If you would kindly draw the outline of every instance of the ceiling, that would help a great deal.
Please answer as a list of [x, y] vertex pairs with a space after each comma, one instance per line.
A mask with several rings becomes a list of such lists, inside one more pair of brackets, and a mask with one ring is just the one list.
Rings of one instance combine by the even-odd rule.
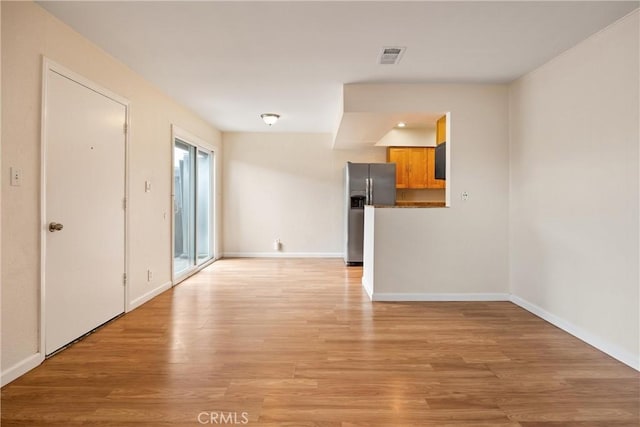
[[[222, 2], [142, 2], [44, 1], [40, 5], [222, 131], [335, 132], [340, 117], [342, 85], [349, 83], [509, 82], [535, 68], [636, 8], [639, 2], [591, 1], [547, 2], [534, 1], [496, 2], [396, 2], [331, 1], [253, 2], [238, 1]], [[379, 65], [377, 61], [382, 46], [407, 46], [399, 65]], [[258, 116], [265, 112], [281, 113], [281, 120], [269, 129]]]
[[339, 128], [335, 136], [334, 148], [339, 149], [358, 149], [371, 147], [375, 145], [392, 129], [399, 129], [396, 125], [402, 121], [407, 126], [403, 129], [413, 129], [428, 128], [435, 129], [436, 121], [447, 112], [422, 112], [418, 113], [404, 112], [391, 113], [381, 112], [344, 112]]

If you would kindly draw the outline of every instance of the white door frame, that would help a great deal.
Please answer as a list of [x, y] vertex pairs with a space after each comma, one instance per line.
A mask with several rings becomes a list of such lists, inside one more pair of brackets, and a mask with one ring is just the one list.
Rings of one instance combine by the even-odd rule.
[[[43, 56], [42, 96], [41, 113], [41, 172], [40, 203], [41, 207], [40, 218], [40, 289], [39, 302], [40, 306], [39, 339], [39, 347], [38, 351], [40, 363], [45, 359], [45, 330], [46, 260], [46, 240], [48, 231], [46, 224], [47, 217], [46, 208], [46, 157], [47, 141], [46, 136], [48, 76], [50, 71], [56, 73], [73, 81], [124, 106], [126, 110], [125, 117], [126, 128], [125, 133], [125, 198], [127, 205], [125, 210], [124, 235], [125, 246], [124, 250], [125, 260], [125, 274], [128, 278], [129, 266], [129, 211], [128, 207], [129, 193], [129, 157], [130, 113], [130, 101], [82, 76]], [[127, 279], [125, 286], [123, 312], [126, 312], [129, 305], [129, 284]]]
[[[170, 167], [171, 191], [170, 197], [171, 227], [170, 226], [171, 242], [170, 250], [171, 280], [172, 286], [176, 285], [214, 262], [218, 256], [217, 249], [218, 247], [217, 242], [219, 238], [216, 225], [218, 220], [217, 209], [218, 205], [217, 200], [218, 187], [217, 172], [217, 153], [215, 148], [204, 140], [172, 123], [171, 132], [171, 163]], [[207, 151], [211, 153], [212, 157], [211, 166], [212, 164], [211, 177], [212, 181], [211, 188], [212, 217], [209, 219], [210, 223], [210, 233], [213, 237], [211, 243], [213, 253], [212, 258], [200, 265], [197, 265], [197, 253], [196, 256], [196, 266], [183, 275], [177, 278], [175, 276], [174, 256], [175, 238], [175, 221], [174, 208], [175, 190], [174, 173], [175, 151], [175, 142], [176, 138], [196, 148], [196, 163], [197, 161], [197, 150]]]

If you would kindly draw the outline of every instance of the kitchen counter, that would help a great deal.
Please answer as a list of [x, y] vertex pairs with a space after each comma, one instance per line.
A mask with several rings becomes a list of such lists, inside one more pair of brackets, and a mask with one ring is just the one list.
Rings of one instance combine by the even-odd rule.
[[417, 201], [398, 200], [396, 203], [396, 207], [445, 207], [445, 202], [425, 201]]
[[396, 202], [396, 205], [372, 205], [376, 208], [442, 208], [446, 207], [444, 202], [404, 202]]

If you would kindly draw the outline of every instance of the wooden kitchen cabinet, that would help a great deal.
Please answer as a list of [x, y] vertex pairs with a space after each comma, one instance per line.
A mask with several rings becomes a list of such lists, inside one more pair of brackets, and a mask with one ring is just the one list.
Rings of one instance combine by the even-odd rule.
[[436, 144], [439, 145], [442, 143], [446, 142], [446, 115], [438, 119], [436, 123]]
[[387, 156], [387, 161], [391, 163], [396, 163], [396, 188], [403, 189], [416, 189], [445, 188], [445, 181], [434, 179], [435, 169], [435, 147], [388, 147]]
[[416, 147], [410, 149], [409, 164], [409, 188], [413, 188], [417, 189], [428, 188], [428, 150], [424, 147]]
[[387, 153], [387, 163], [396, 163], [396, 188], [404, 189], [405, 188], [411, 188], [409, 183], [410, 155], [410, 148], [398, 147], [389, 147]]
[[441, 179], [435, 179], [435, 148], [429, 147], [427, 150], [427, 186], [426, 188], [438, 189], [442, 189], [446, 188], [446, 181]]

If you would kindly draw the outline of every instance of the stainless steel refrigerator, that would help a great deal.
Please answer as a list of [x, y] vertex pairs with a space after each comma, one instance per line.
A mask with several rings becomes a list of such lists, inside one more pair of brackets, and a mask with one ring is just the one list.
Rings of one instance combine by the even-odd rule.
[[395, 205], [396, 195], [396, 163], [355, 163], [347, 162], [345, 169], [345, 237], [344, 260], [347, 265], [357, 265], [363, 262], [364, 212], [364, 205]]

